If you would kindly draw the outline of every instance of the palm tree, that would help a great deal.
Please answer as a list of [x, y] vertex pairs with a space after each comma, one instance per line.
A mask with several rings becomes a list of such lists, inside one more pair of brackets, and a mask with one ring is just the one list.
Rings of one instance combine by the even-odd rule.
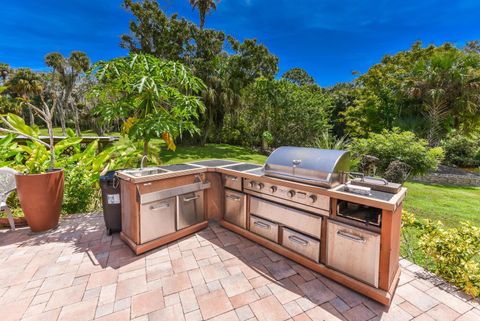
[[75, 123], [76, 133], [79, 137], [81, 135], [80, 130], [78, 112], [74, 109], [75, 105], [71, 103], [72, 97], [72, 93], [74, 90], [81, 75], [85, 73], [90, 67], [90, 60], [85, 53], [77, 51], [72, 51], [69, 58], [67, 58], [56, 52], [48, 54], [45, 58], [45, 61], [48, 66], [52, 68], [60, 83], [62, 85], [59, 104], [58, 103], [60, 120], [62, 131], [64, 136], [66, 133], [66, 111], [69, 107], [72, 109]]
[[199, 12], [200, 16], [200, 29], [203, 29], [206, 15], [212, 10], [216, 10], [216, 4], [220, 1], [218, 0], [190, 0], [190, 3], [193, 9], [197, 8]]
[[[19, 97], [26, 101], [32, 98], [36, 95], [40, 94], [43, 88], [43, 85], [41, 79], [38, 74], [27, 68], [18, 68], [13, 74], [10, 78], [5, 84], [8, 89]], [[34, 126], [34, 115], [31, 107], [27, 104], [30, 120], [30, 126]]]
[[444, 125], [448, 118], [453, 119], [454, 127], [459, 127], [459, 117], [465, 118], [464, 126], [470, 125], [471, 120], [477, 120], [480, 109], [480, 78], [477, 74], [478, 67], [480, 67], [480, 59], [462, 53], [455, 50], [447, 50], [437, 53], [425, 60], [418, 61], [404, 83], [408, 94], [412, 97], [420, 100], [424, 108], [423, 114], [429, 126], [427, 136], [430, 145], [434, 146], [438, 144], [445, 130]]
[[10, 72], [10, 68], [8, 64], [2, 63], [0, 61], [0, 78], [2, 79], [2, 83], [4, 83], [6, 80]]

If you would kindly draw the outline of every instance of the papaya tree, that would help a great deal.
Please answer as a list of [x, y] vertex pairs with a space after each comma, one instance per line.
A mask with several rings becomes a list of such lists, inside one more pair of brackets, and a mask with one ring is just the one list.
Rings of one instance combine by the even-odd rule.
[[130, 139], [143, 141], [144, 149], [144, 156], [148, 154], [148, 142], [155, 138], [163, 139], [169, 149], [175, 149], [174, 139], [185, 133], [194, 134], [199, 132], [196, 121], [205, 108], [197, 94], [204, 88], [203, 82], [192, 74], [190, 70], [180, 63], [163, 60], [150, 55], [138, 54], [133, 54], [126, 57], [116, 58], [110, 61], [101, 61], [95, 64], [90, 72], [97, 78], [97, 83], [92, 89], [92, 93], [99, 102], [94, 112], [103, 122], [123, 121], [123, 132], [128, 135]]

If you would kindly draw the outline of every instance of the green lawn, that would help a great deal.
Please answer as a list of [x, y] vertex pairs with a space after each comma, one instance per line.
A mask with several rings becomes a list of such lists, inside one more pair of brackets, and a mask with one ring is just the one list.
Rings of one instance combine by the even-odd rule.
[[425, 218], [442, 221], [446, 226], [457, 226], [462, 221], [468, 220], [474, 223], [475, 225], [480, 226], [480, 187], [461, 187], [424, 184], [415, 182], [408, 182], [404, 185], [409, 189], [404, 204], [405, 209], [412, 212], [419, 218]]
[[160, 155], [160, 159], [166, 164], [170, 164], [195, 161], [205, 159], [230, 159], [243, 162], [248, 162], [262, 164], [266, 161], [267, 156], [259, 154], [247, 148], [223, 144], [207, 144], [204, 146], [178, 146], [175, 152], [162, 149]]

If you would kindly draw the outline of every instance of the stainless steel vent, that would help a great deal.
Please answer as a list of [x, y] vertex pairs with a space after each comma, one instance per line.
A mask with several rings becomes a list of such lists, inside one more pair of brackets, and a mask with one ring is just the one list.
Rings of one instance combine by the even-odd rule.
[[330, 188], [346, 182], [347, 173], [349, 169], [349, 152], [341, 150], [331, 150], [312, 148], [295, 147], [285, 146], [277, 149], [270, 155], [266, 161], [264, 169], [265, 175], [319, 186], [328, 187]]

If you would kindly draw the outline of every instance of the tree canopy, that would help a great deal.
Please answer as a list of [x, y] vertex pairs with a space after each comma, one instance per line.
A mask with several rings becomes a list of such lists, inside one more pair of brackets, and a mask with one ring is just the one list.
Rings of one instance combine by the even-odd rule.
[[148, 142], [153, 138], [163, 138], [170, 149], [175, 149], [174, 138], [184, 133], [197, 133], [198, 129], [194, 121], [204, 109], [204, 105], [196, 94], [204, 87], [203, 82], [192, 74], [189, 69], [177, 62], [165, 61], [150, 55], [133, 54], [127, 57], [116, 58], [110, 61], [101, 61], [95, 64], [92, 74], [98, 79], [97, 85], [93, 87], [93, 93], [99, 102], [95, 112], [105, 121], [113, 121], [117, 119], [126, 119], [122, 129], [131, 139], [144, 141], [144, 155], [148, 153]]

